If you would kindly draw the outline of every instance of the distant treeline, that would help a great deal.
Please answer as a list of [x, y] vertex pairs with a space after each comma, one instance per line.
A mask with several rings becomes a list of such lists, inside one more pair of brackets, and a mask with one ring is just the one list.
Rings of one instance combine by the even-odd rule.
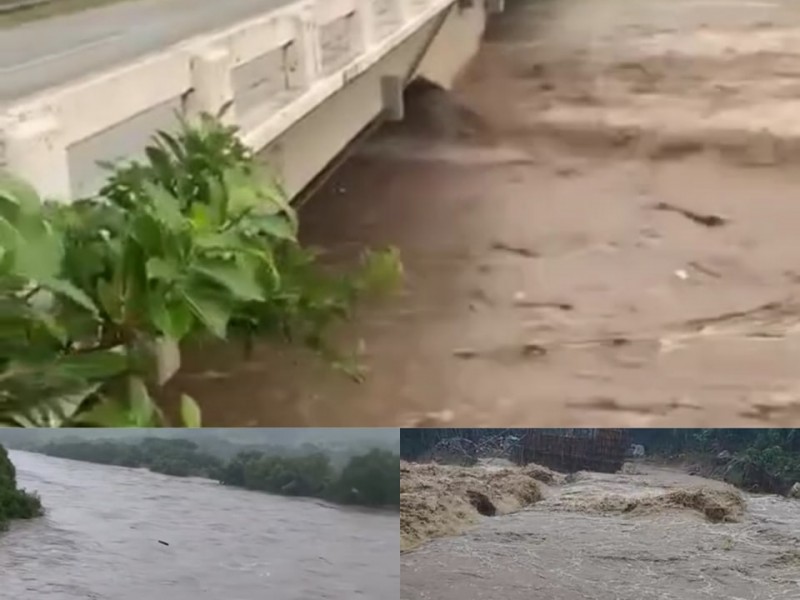
[[761, 451], [772, 449], [788, 455], [797, 455], [800, 459], [800, 429], [631, 429], [633, 442], [647, 447], [648, 454], [674, 455], [684, 453], [717, 453], [723, 451], [734, 453]]
[[17, 486], [15, 466], [11, 462], [4, 447], [0, 445], [0, 531], [6, 530], [9, 520], [16, 519], [27, 519], [36, 517], [41, 515], [43, 511], [40, 500], [36, 495], [20, 490]]
[[700, 455], [716, 456], [723, 452], [732, 456], [733, 461], [725, 466], [725, 478], [735, 484], [750, 490], [784, 493], [794, 482], [800, 481], [800, 429], [641, 429], [632, 431], [633, 442], [644, 445], [649, 456], [659, 456], [676, 458]]
[[271, 455], [301, 456], [320, 451], [330, 457], [333, 465], [338, 469], [343, 468], [352, 457], [361, 454], [367, 449], [380, 448], [397, 453], [399, 444], [399, 433], [395, 432], [395, 436], [378, 430], [333, 430], [306, 428], [299, 430], [275, 428], [267, 431], [256, 429], [223, 429], [205, 428], [192, 430], [189, 436], [185, 430], [156, 429], [146, 433], [134, 428], [106, 429], [101, 431], [90, 429], [30, 429], [0, 428], [0, 443], [9, 448], [21, 450], [35, 450], [49, 443], [80, 442], [101, 440], [127, 444], [140, 442], [144, 437], [163, 439], [189, 439], [197, 444], [200, 450], [228, 462], [241, 451], [256, 451]]
[[155, 472], [178, 477], [192, 476], [208, 478], [226, 485], [290, 496], [315, 497], [338, 503], [376, 507], [399, 507], [399, 456], [387, 450], [375, 449], [351, 458], [341, 469], [336, 469], [328, 455], [320, 451], [311, 451], [302, 455], [281, 455], [249, 450], [237, 454], [227, 461], [201, 450], [195, 442], [185, 439], [146, 438], [140, 441], [128, 443], [102, 440], [63, 441], [46, 444], [35, 448], [36, 452], [56, 457], [109, 465], [148, 469]]

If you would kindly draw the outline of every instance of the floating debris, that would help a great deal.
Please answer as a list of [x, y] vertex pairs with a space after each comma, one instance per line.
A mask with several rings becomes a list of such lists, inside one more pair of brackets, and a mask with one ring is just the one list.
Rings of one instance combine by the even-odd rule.
[[655, 210], [677, 213], [692, 221], [698, 224], [711, 228], [725, 226], [729, 220], [718, 215], [697, 213], [697, 212], [664, 202], [659, 202], [654, 207]]

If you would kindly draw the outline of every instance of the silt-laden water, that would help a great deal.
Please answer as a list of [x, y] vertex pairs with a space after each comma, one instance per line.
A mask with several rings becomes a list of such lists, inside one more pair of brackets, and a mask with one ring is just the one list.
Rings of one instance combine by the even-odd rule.
[[207, 480], [173, 478], [141, 470], [102, 466], [19, 452], [10, 452], [22, 487], [41, 494], [47, 515], [34, 521], [14, 523], [8, 533], [0, 534], [0, 599], [7, 600], [260, 600], [273, 597], [284, 600], [335, 599], [397, 600], [399, 581], [399, 531], [397, 514], [341, 508], [310, 500], [287, 498], [225, 487]]

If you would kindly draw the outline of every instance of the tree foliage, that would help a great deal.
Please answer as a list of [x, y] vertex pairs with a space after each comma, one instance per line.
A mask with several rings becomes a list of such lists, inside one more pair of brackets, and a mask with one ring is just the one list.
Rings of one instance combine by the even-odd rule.
[[712, 456], [724, 451], [732, 455], [732, 460], [724, 467], [724, 478], [732, 483], [749, 490], [785, 493], [794, 482], [800, 481], [800, 429], [643, 429], [634, 431], [634, 440], [646, 446], [648, 454], [676, 457], [706, 454]]
[[[196, 337], [241, 338], [247, 343], [255, 335], [271, 335], [282, 340], [307, 344], [341, 367], [349, 365], [325, 341], [330, 324], [348, 317], [357, 299], [366, 292], [383, 291], [397, 281], [400, 269], [396, 251], [365, 254], [360, 270], [339, 276], [320, 268], [316, 253], [298, 244], [298, 217], [280, 187], [260, 170], [254, 157], [236, 136], [236, 131], [207, 116], [198, 124], [185, 124], [176, 136], [161, 132], [146, 150], [146, 160], [125, 166], [107, 165], [111, 175], [98, 195], [69, 204], [43, 202], [28, 184], [4, 176], [0, 181], [0, 423], [27, 426], [150, 426], [165, 421], [151, 397], [151, 391], [170, 376], [165, 357], [179, 355], [181, 343]], [[200, 415], [192, 400], [184, 396], [181, 414], [185, 425], [199, 426]]]
[[779, 447], [790, 453], [800, 454], [800, 429], [638, 429], [632, 431], [634, 440], [646, 446], [650, 453], [671, 454], [698, 452], [718, 452], [725, 450], [732, 453], [753, 450], [762, 450], [772, 447]]
[[196, 443], [183, 439], [146, 438], [136, 443], [125, 443], [102, 440], [88, 442], [84, 440], [65, 440], [46, 444], [34, 450], [47, 455], [94, 463], [135, 468], [145, 468], [163, 474], [182, 477], [189, 476], [205, 477], [222, 466], [222, 462], [212, 455], [201, 451]]
[[13, 519], [29, 519], [41, 515], [43, 511], [40, 499], [36, 496], [18, 488], [16, 478], [16, 472], [13, 464], [10, 460], [4, 447], [0, 445], [0, 532], [6, 528], [9, 521]]
[[400, 486], [399, 457], [391, 452], [384, 450], [375, 449], [361, 456], [353, 457], [344, 468], [339, 478], [331, 487], [330, 497], [342, 503], [367, 505], [372, 506], [399, 506]]

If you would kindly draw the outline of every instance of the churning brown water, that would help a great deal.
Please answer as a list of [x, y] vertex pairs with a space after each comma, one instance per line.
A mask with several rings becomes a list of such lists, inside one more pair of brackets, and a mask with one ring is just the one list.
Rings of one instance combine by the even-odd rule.
[[258, 600], [265, 598], [355, 600], [397, 600], [399, 580], [397, 514], [339, 508], [316, 501], [280, 497], [223, 487], [207, 480], [173, 478], [141, 470], [102, 466], [19, 452], [10, 452], [21, 486], [39, 493], [47, 510], [45, 517], [29, 522], [14, 523], [8, 533], [0, 534], [0, 597], [4, 600]]
[[656, 501], [665, 494], [701, 489], [735, 496], [736, 492], [724, 484], [665, 469], [644, 466], [629, 474], [580, 473], [574, 482], [546, 489], [545, 499], [529, 508], [508, 516], [486, 518], [466, 535], [437, 539], [401, 557], [401, 600], [528, 600], [532, 599], [571, 600], [787, 600], [800, 597], [800, 502], [776, 496], [744, 495], [744, 512], [733, 511], [734, 522], [712, 523], [692, 506], [667, 505]]
[[459, 425], [505, 427], [514, 422], [543, 427], [607, 426], [620, 427], [790, 426], [800, 422], [797, 364], [800, 360], [800, 246], [797, 242], [800, 180], [800, 3], [795, 0], [514, 0], [493, 20], [481, 51], [451, 94], [429, 89], [409, 98], [407, 122], [380, 131], [302, 211], [304, 238], [338, 256], [355, 256], [362, 247], [398, 246], [407, 272], [403, 295], [362, 313], [347, 333], [369, 371], [366, 381], [358, 385], [298, 356], [278, 363], [269, 348], [258, 347], [249, 361], [215, 351], [176, 381], [176, 387], [199, 398], [207, 424], [223, 426]]

